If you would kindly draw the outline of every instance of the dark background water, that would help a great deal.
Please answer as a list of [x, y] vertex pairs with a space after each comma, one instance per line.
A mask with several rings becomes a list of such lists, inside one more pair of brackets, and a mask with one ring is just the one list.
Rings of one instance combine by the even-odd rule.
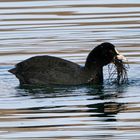
[[[117, 0], [100, 0], [96, 1], [88, 0], [49, 0], [35, 1], [29, 0], [8, 0], [6, 1], [0, 1], [0, 139], [32, 139], [36, 138], [39, 139], [43, 138], [54, 139], [83, 139], [124, 140], [139, 140], [140, 138], [140, 80], [140, 48], [139, 44], [140, 36], [140, 2], [137, 0]], [[41, 87], [23, 88], [19, 87], [18, 79], [6, 71], [12, 67], [18, 62], [35, 55], [46, 54], [57, 56], [77, 63], [83, 65], [90, 50], [97, 45], [106, 41], [113, 43], [120, 52], [128, 58], [130, 68], [128, 73], [129, 79], [129, 84], [120, 86], [112, 85], [106, 83], [102, 86], [51, 87]], [[107, 75], [106, 68], [103, 74]]]

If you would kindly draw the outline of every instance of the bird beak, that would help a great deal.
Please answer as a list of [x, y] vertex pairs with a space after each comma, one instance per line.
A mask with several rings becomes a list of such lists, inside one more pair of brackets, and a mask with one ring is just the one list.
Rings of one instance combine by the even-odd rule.
[[117, 54], [115, 58], [115, 59], [123, 61], [126, 61], [127, 60], [126, 57], [122, 55], [115, 49], [115, 50]]
[[116, 56], [116, 59], [123, 61], [126, 61], [127, 60], [126, 57], [120, 54]]

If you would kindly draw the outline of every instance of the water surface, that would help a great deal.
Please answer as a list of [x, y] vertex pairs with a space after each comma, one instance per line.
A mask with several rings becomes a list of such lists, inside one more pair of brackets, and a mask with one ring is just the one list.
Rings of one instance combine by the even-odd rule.
[[[100, 0], [96, 1], [88, 0], [50, 0], [46, 1], [32, 0], [8, 0], [4, 1], [0, 0], [0, 5], [0, 139], [39, 139], [43, 138], [54, 139], [78, 139], [83, 140], [87, 139], [114, 140], [138, 140], [140, 137], [140, 93], [140, 48], [139, 44], [140, 36], [140, 2], [137, 0], [107, 0]], [[129, 84], [119, 86], [106, 83], [102, 86], [88, 86], [60, 87], [23, 87], [25, 88], [20, 87], [17, 79], [11, 74], [6, 71], [13, 67], [16, 63], [32, 56], [44, 54], [57, 56], [77, 63], [83, 65], [90, 50], [97, 45], [106, 41], [115, 44], [118, 50], [128, 58], [130, 68], [128, 73], [129, 79]], [[104, 74], [106, 79], [107, 72], [105, 68]]]

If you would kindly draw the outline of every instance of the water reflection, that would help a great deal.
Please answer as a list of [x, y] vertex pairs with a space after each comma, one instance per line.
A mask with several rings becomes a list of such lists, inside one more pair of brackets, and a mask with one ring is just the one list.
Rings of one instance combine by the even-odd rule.
[[119, 87], [115, 89], [117, 90], [116, 91], [112, 90], [114, 91], [107, 93], [109, 92], [105, 91], [103, 85], [101, 88], [100, 86], [96, 93], [97, 98], [89, 99], [95, 101], [93, 100], [97, 99], [101, 101], [102, 101], [104, 102], [100, 102], [95, 104], [90, 104], [86, 106], [90, 109], [87, 111], [92, 112], [96, 113], [94, 114], [89, 116], [92, 117], [100, 117], [102, 121], [117, 121], [116, 116], [118, 113], [124, 110], [125, 110], [125, 108], [126, 104], [124, 103], [119, 103], [117, 100], [118, 96], [122, 96], [119, 94], [123, 93], [123, 89], [121, 87], [121, 91], [119, 90], [118, 92]]
[[[7, 0], [5, 1], [0, 1], [0, 86], [0, 138], [5, 139], [9, 138], [18, 139], [31, 139], [35, 138], [39, 139], [43, 138], [54, 139], [94, 139], [133, 140], [138, 140], [140, 136], [139, 131], [140, 126], [139, 122], [140, 110], [140, 96], [139, 92], [140, 82], [140, 52], [139, 42], [140, 30], [139, 26], [140, 14], [140, 2], [137, 0], [123, 0], [119, 1], [113, 0], [100, 0], [96, 1], [86, 0], [66, 0], [68, 1], [54, 0], [43, 1], [35, 0]], [[130, 64], [130, 68], [128, 73], [129, 81], [129, 85], [119, 86], [105, 84], [102, 86], [90, 86], [68, 87], [20, 87], [16, 78], [7, 72], [15, 64], [32, 56], [44, 54], [56, 56], [75, 62], [79, 64], [84, 64], [86, 58], [89, 52], [97, 45], [107, 41], [113, 43], [122, 54], [126, 56]]]
[[[86, 96], [90, 96], [90, 98], [87, 98], [87, 101], [93, 102], [92, 104], [89, 103], [85, 104], [86, 112], [90, 114], [89, 117], [97, 117], [102, 118], [102, 121], [117, 121], [116, 116], [119, 113], [125, 110], [126, 106], [126, 103], [119, 103], [117, 100], [117, 98], [121, 97], [124, 92], [124, 87], [120, 86], [116, 86], [114, 91], [112, 88], [108, 90], [110, 90], [111, 91], [106, 90], [103, 85], [99, 85], [101, 86], [78, 86], [80, 87], [75, 86], [71, 87], [51, 86], [45, 88], [43, 87], [34, 88], [31, 86], [22, 86], [22, 89], [24, 89], [26, 94], [28, 96], [32, 96], [32, 98], [60, 98], [64, 97], [64, 98], [68, 97], [72, 97], [72, 98], [83, 95], [83, 94]], [[67, 110], [62, 111], [62, 110], [58, 112], [61, 113], [78, 113], [81, 111], [79, 110], [73, 110], [65, 111]], [[33, 110], [39, 110], [45, 108], [46, 107], [40, 108], [34, 107], [36, 108], [30, 108]], [[61, 105], [63, 106], [59, 106], [61, 109], [61, 107], [65, 107], [65, 105]], [[80, 93], [80, 95], [76, 95], [78, 90], [78, 94]], [[79, 92], [80, 89], [82, 92], [83, 93]], [[53, 106], [56, 107], [58, 108], [58, 106]], [[95, 100], [96, 102], [95, 104], [94, 102]], [[23, 96], [22, 93], [21, 96]], [[81, 112], [83, 112], [82, 109]]]

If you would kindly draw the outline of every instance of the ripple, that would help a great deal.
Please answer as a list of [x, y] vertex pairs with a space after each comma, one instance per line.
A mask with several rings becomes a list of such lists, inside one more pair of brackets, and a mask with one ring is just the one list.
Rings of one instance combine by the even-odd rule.
[[[140, 33], [139, 15], [140, 13], [140, 2], [137, 0], [123, 0], [119, 1], [113, 0], [100, 0], [96, 1], [86, 0], [88, 1], [76, 0], [67, 1], [61, 0], [53, 0], [49, 1], [41, 0], [42, 1], [34, 0], [8, 0], [0, 2], [0, 76], [0, 137], [4, 139], [42, 139], [84, 139], [113, 139], [118, 140], [122, 139], [132, 140], [130, 139], [136, 140], [140, 137], [139, 133], [140, 99], [139, 93], [140, 81], [139, 73], [140, 55], [139, 39]], [[130, 68], [128, 72], [129, 84], [118, 86], [105, 83], [103, 86], [89, 86], [67, 87], [27, 87], [20, 87], [17, 79], [12, 74], [8, 73], [8, 69], [12, 68], [16, 63], [35, 55], [45, 54], [57, 56], [84, 65], [88, 53], [97, 45], [107, 41], [113, 43], [119, 51], [127, 57]], [[105, 77], [107, 73], [105, 68]]]

